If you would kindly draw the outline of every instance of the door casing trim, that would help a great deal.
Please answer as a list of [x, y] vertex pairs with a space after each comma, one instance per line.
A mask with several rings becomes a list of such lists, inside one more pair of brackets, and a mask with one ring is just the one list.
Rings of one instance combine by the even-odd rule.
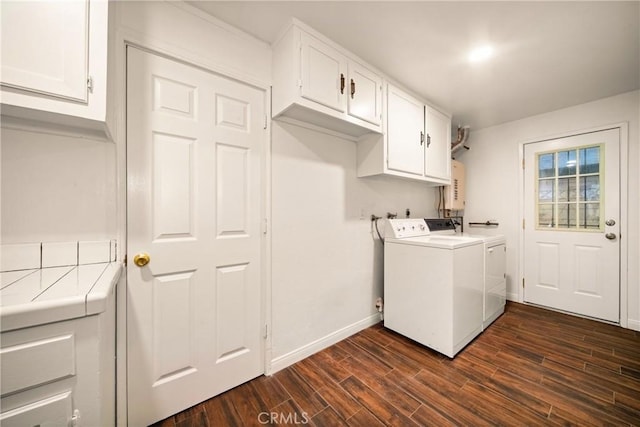
[[[178, 51], [174, 46], [166, 44], [149, 36], [117, 27], [115, 33], [114, 53], [115, 59], [115, 81], [111, 95], [117, 105], [122, 107], [115, 112], [115, 122], [114, 139], [116, 146], [117, 184], [117, 207], [118, 241], [122, 250], [118, 251], [119, 261], [124, 261], [127, 241], [127, 135], [126, 107], [127, 101], [127, 48], [130, 46], [240, 82], [264, 91], [265, 95], [265, 113], [267, 117], [267, 127], [265, 131], [265, 144], [263, 157], [262, 188], [262, 215], [266, 225], [261, 244], [262, 258], [262, 270], [261, 277], [263, 297], [261, 311], [262, 322], [265, 326], [267, 335], [263, 342], [264, 374], [269, 375], [271, 371], [272, 355], [272, 314], [271, 249], [271, 153], [272, 137], [271, 114], [271, 87], [268, 82], [258, 81], [248, 76], [221, 66], [217, 67], [204, 63], [192, 54]], [[127, 275], [125, 269], [117, 286], [116, 336], [116, 425], [128, 426], [127, 343]], [[121, 12], [116, 4], [115, 15]]]

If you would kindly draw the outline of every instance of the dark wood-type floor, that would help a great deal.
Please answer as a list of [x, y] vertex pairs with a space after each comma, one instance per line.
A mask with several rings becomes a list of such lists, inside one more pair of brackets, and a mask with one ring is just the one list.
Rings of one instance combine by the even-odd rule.
[[414, 425], [433, 426], [458, 425], [462, 426], [587, 425], [640, 425], [640, 333], [614, 326], [515, 303], [508, 303], [506, 313], [452, 360], [438, 354], [378, 325], [369, 328], [347, 339], [269, 377], [261, 377], [158, 423], [159, 426], [258, 426], [270, 419], [268, 413], [275, 412], [274, 424], [287, 425], [303, 424], [319, 426], [410, 426]]

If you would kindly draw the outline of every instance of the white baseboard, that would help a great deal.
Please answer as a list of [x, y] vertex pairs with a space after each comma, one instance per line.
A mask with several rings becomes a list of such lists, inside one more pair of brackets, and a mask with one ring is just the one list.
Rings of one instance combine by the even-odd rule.
[[519, 302], [519, 296], [517, 292], [515, 293], [508, 293], [506, 294], [506, 298], [508, 301]]
[[271, 362], [270, 371], [265, 374], [271, 375], [334, 344], [360, 331], [376, 324], [380, 321], [380, 315], [377, 313], [329, 334], [323, 337], [286, 354], [273, 359]]
[[640, 320], [636, 320], [628, 319], [628, 324], [627, 322], [628, 329], [631, 329], [636, 331], [640, 331]]

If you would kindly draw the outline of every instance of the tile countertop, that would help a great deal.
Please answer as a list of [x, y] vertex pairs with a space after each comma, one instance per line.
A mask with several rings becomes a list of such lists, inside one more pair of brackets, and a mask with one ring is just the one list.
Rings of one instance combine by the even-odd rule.
[[121, 274], [122, 266], [118, 261], [101, 263], [3, 272], [0, 273], [0, 328], [1, 332], [37, 325], [93, 315], [105, 311], [108, 298], [114, 290]]

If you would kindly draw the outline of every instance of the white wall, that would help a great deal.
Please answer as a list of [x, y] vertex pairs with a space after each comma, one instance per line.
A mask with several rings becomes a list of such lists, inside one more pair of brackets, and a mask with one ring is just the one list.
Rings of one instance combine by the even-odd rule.
[[636, 91], [480, 130], [472, 130], [468, 145], [471, 149], [457, 156], [465, 165], [467, 174], [467, 186], [465, 222], [495, 219], [500, 223], [499, 228], [491, 232], [506, 234], [508, 249], [507, 269], [509, 299], [518, 300], [518, 285], [522, 280], [518, 270], [521, 220], [519, 209], [520, 143], [565, 133], [625, 122], [629, 123], [628, 148], [628, 157], [622, 161], [628, 161], [628, 196], [622, 195], [628, 202], [628, 235], [622, 238], [628, 246], [628, 324], [630, 328], [640, 330], [640, 248], [640, 210], [638, 194], [640, 187], [640, 143], [639, 138], [640, 92]]
[[344, 329], [357, 328], [370, 321], [375, 322], [379, 320], [374, 307], [376, 298], [382, 295], [382, 247], [372, 226], [370, 215], [386, 216], [386, 212], [393, 212], [403, 216], [406, 208], [410, 208], [412, 217], [434, 216], [435, 189], [420, 183], [389, 178], [356, 178], [356, 143], [293, 125], [275, 121], [272, 125], [272, 256], [273, 347], [274, 371], [326, 343]]
[[[409, 207], [415, 216], [434, 215], [434, 189], [421, 184], [390, 179], [356, 179], [356, 143], [291, 125], [274, 122], [272, 128], [272, 295], [271, 353], [276, 365], [283, 366], [339, 336], [378, 319], [374, 307], [375, 297], [382, 295], [382, 249], [379, 242], [374, 242], [370, 214], [384, 215], [388, 211], [402, 213]], [[271, 84], [271, 51], [269, 46], [185, 4], [172, 2], [116, 2], [118, 43], [131, 42], [265, 88]], [[122, 132], [117, 136], [119, 147], [120, 180], [124, 183], [124, 136]], [[122, 48], [117, 46], [122, 87], [124, 54]], [[125, 187], [121, 183], [119, 198], [125, 198]]]
[[1, 160], [2, 237], [2, 243], [110, 239], [116, 235], [116, 178], [115, 145], [111, 143], [3, 127], [0, 134], [2, 155]]
[[211, 70], [235, 77], [259, 86], [269, 85], [271, 80], [271, 51], [269, 45], [243, 32], [184, 3], [177, 1], [126, 1], [116, 3], [117, 26], [119, 37], [204, 67]]

